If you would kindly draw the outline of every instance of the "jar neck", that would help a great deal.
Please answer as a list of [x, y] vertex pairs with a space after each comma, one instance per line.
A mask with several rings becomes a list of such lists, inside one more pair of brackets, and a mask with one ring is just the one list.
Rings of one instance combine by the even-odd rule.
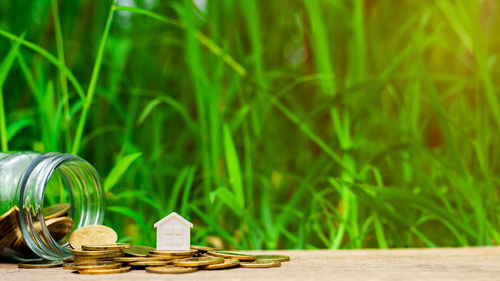
[[43, 207], [46, 189], [50, 178], [58, 174], [61, 186], [67, 190], [71, 207], [70, 212], [75, 229], [86, 225], [101, 224], [104, 217], [104, 193], [98, 173], [88, 162], [72, 154], [47, 153], [36, 157], [27, 167], [19, 183], [18, 194], [19, 219], [23, 237], [28, 247], [38, 256], [50, 260], [69, 258], [73, 255], [70, 250], [54, 240], [48, 229], [44, 218]]

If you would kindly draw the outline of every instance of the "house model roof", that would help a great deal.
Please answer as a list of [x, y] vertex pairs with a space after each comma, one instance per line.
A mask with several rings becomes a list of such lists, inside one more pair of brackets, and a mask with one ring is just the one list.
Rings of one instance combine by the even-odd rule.
[[192, 226], [194, 225], [175, 212], [173, 212], [167, 216], [155, 223], [154, 226], [156, 228], [163, 223], [171, 219], [175, 219], [174, 218], [180, 221], [191, 228], [194, 227]]

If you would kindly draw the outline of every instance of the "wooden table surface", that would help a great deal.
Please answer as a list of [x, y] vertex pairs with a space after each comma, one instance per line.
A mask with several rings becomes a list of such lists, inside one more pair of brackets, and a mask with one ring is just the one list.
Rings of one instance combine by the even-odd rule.
[[33, 280], [41, 281], [78, 280], [118, 280], [122, 281], [131, 280], [198, 280], [205, 281], [218, 280], [256, 280], [260, 281], [269, 280], [363, 280], [500, 280], [500, 247], [480, 247], [478, 248], [406, 249], [382, 250], [318, 250], [304, 251], [300, 250], [274, 251], [264, 252], [268, 254], [282, 254], [291, 256], [291, 261], [283, 263], [280, 268], [258, 269], [239, 268], [216, 271], [199, 271], [194, 273], [174, 275], [166, 274], [151, 274], [139, 269], [127, 273], [107, 275], [80, 275], [61, 268], [45, 269], [19, 269], [16, 264], [0, 264], [0, 280], [14, 280], [18, 281]]

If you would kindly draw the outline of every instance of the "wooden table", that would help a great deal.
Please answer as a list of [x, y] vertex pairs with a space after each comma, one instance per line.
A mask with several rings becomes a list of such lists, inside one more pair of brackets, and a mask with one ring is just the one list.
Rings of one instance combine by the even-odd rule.
[[199, 280], [203, 281], [220, 280], [256, 280], [260, 281], [269, 280], [296, 280], [300, 281], [309, 280], [473, 280], [500, 280], [500, 247], [482, 247], [480, 248], [404, 249], [386, 250], [321, 250], [307, 251], [297, 250], [264, 252], [268, 254], [282, 254], [291, 256], [291, 261], [284, 263], [280, 268], [258, 269], [237, 268], [228, 270], [214, 271], [200, 271], [193, 273], [179, 275], [155, 274], [147, 273], [142, 270], [135, 270], [127, 273], [108, 275], [80, 275], [61, 268], [47, 269], [19, 269], [16, 264], [0, 264], [0, 280], [13, 280], [17, 281], [34, 280], [40, 281], [79, 280], [118, 280], [122, 281], [131, 280]]

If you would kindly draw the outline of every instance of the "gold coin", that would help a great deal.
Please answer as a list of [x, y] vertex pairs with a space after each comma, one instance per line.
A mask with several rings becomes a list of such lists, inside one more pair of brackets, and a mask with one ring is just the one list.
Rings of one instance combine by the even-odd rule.
[[111, 250], [115, 250], [119, 251], [125, 249], [130, 248], [130, 244], [128, 243], [117, 243], [115, 244], [92, 244], [82, 245], [82, 250], [89, 251], [99, 251], [104, 250], [102, 251]]
[[72, 250], [73, 254], [75, 257], [80, 256], [101, 256], [116, 255], [121, 254], [121, 251], [119, 249], [107, 250], [86, 251], [84, 250], [74, 250], [76, 249]]
[[73, 262], [76, 264], [81, 265], [88, 264], [105, 263], [111, 263], [115, 262], [113, 258], [103, 258], [99, 259], [77, 259]]
[[38, 261], [19, 263], [18, 266], [20, 268], [37, 269], [44, 268], [51, 268], [58, 267], [62, 266], [63, 262], [61, 261], [48, 261], [44, 260], [42, 261]]
[[170, 256], [164, 255], [152, 254], [148, 254], [147, 258], [148, 257], [156, 258], [160, 258], [164, 260], [170, 260], [184, 258], [189, 258], [193, 256]]
[[277, 261], [282, 262], [289, 261], [290, 259], [290, 257], [289, 256], [281, 255], [256, 255], [257, 260]]
[[152, 273], [167, 274], [177, 274], [195, 272], [197, 271], [197, 268], [193, 267], [184, 267], [166, 266], [160, 266], [156, 267], [146, 267], [146, 272]]
[[45, 221], [47, 228], [55, 241], [59, 241], [69, 233], [70, 233], [73, 227], [73, 220], [69, 217], [59, 217], [55, 218], [49, 219]]
[[74, 264], [71, 265], [71, 269], [79, 271], [81, 270], [100, 269], [113, 269], [122, 267], [122, 265], [121, 263], [117, 263], [101, 264], [98, 263], [96, 264], [76, 265]]
[[114, 261], [114, 259], [119, 257], [121, 256], [76, 256], [74, 260], [75, 263], [82, 263], [97, 262]]
[[190, 248], [196, 250], [200, 251], [201, 252], [216, 251], [217, 249], [215, 248], [203, 246], [195, 245], [191, 245]]
[[193, 258], [189, 258], [180, 260], [173, 260], [172, 262], [174, 266], [189, 267], [193, 267], [210, 265], [223, 263], [224, 262], [224, 258], [220, 257], [195, 257]]
[[156, 250], [151, 251], [148, 253], [156, 255], [175, 256], [191, 256], [197, 253], [197, 250], [193, 250], [184, 251], [178, 250], [174, 251]]
[[154, 266], [164, 266], [169, 264], [169, 261], [161, 260], [153, 260], [149, 261], [141, 261], [131, 262], [127, 264], [133, 267], [137, 267]]
[[281, 266], [281, 262], [277, 261], [257, 260], [250, 262], [240, 262], [240, 266], [246, 268], [264, 268], [279, 267]]
[[221, 269], [234, 267], [239, 265], [239, 260], [237, 259], [231, 259], [227, 258], [226, 260], [225, 258], [223, 263], [209, 265], [201, 267], [203, 269], [209, 270], [216, 269]]
[[126, 255], [133, 256], [146, 256], [148, 255], [150, 251], [154, 251], [155, 249], [151, 247], [135, 245], [131, 245], [129, 248], [125, 249], [123, 249], [123, 253]]
[[131, 267], [127, 266], [128, 267], [122, 267], [110, 269], [91, 269], [79, 270], [78, 272], [81, 274], [97, 275], [98, 274], [109, 274], [122, 273], [130, 271]]
[[122, 256], [120, 255], [108, 255], [104, 256], [75, 256], [75, 261], [80, 261], [97, 260], [113, 260], [116, 258], [118, 258]]
[[65, 263], [62, 265], [63, 269], [73, 270], [74, 263], [70, 262], [69, 263]]
[[53, 205], [43, 208], [43, 213], [45, 220], [60, 217], [67, 214], [70, 208], [71, 208], [71, 204], [67, 203], [60, 203], [62, 204], [57, 204]]
[[241, 261], [243, 260], [246, 261], [251, 261], [256, 260], [256, 257], [254, 255], [250, 255], [246, 254], [238, 253], [223, 251], [209, 251], [208, 254], [214, 256], [228, 258], [232, 258], [237, 259]]
[[113, 259], [116, 262], [128, 262], [126, 263], [132, 262], [151, 261], [165, 261], [165, 259], [164, 258], [146, 257], [117, 257]]
[[82, 245], [89, 244], [115, 244], [117, 240], [117, 236], [116, 232], [112, 229], [106, 226], [100, 225], [88, 225], [73, 231], [69, 238], [69, 242], [71, 246], [75, 249], [80, 250]]
[[18, 240], [18, 234], [11, 234], [14, 232], [19, 232], [22, 240], [22, 236], [20, 232], [18, 220], [19, 216], [19, 210], [17, 207], [13, 207], [7, 211], [7, 212], [0, 216], [0, 245], [5, 247], [10, 248], [12, 244]]

